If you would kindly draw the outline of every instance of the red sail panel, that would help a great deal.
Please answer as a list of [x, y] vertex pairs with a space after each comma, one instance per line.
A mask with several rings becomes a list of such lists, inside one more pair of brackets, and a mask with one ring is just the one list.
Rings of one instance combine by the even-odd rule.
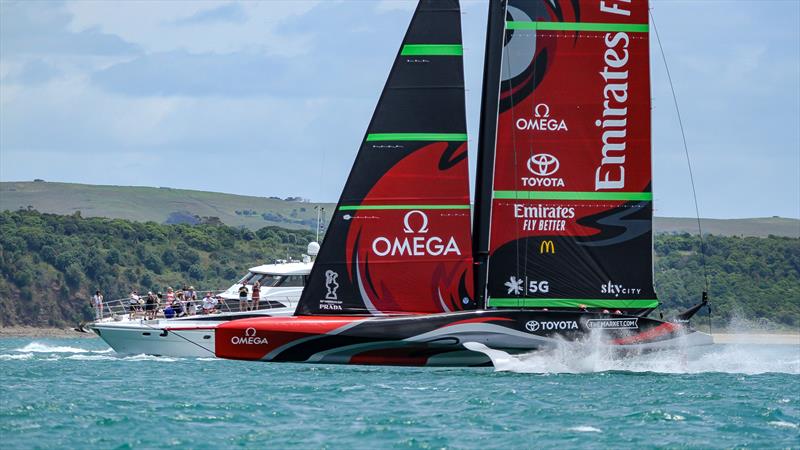
[[302, 315], [375, 315], [443, 312], [475, 308], [472, 292], [470, 218], [463, 65], [459, 6], [457, 0], [424, 0], [419, 3], [393, 66], [342, 194], [297, 310]]
[[651, 238], [652, 224], [649, 61], [647, 1], [604, 0], [578, 1], [510, 0], [507, 6], [494, 164], [488, 289], [490, 306], [576, 307], [580, 305], [644, 310], [658, 305], [652, 286]]

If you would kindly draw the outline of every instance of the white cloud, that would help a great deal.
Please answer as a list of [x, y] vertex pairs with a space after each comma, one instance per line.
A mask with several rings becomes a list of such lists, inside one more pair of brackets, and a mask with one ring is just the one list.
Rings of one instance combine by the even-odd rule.
[[231, 4], [223, 1], [180, 1], [159, 0], [144, 2], [98, 2], [72, 1], [66, 4], [67, 10], [73, 15], [69, 29], [76, 31], [96, 28], [142, 46], [147, 52], [167, 52], [177, 50], [192, 52], [214, 52], [225, 53], [245, 50], [262, 52], [273, 55], [294, 55], [308, 51], [308, 37], [313, 30], [307, 29], [276, 29], [288, 20], [304, 15], [317, 5], [319, 1], [295, 1], [245, 2], [240, 3], [243, 14], [242, 19], [237, 21], [190, 21], [191, 17]]

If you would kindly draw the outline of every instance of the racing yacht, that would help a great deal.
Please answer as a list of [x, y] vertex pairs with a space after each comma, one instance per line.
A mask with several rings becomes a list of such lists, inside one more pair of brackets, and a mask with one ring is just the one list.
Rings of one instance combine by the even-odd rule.
[[649, 316], [661, 305], [653, 285], [652, 238], [651, 125], [648, 4], [646, 0], [490, 0], [484, 66], [474, 211], [471, 217], [460, 12], [457, 0], [421, 0], [415, 11], [358, 152], [295, 315], [244, 319], [224, 323], [216, 329], [215, 355], [233, 359], [283, 362], [454, 366], [488, 364], [491, 349], [520, 354], [572, 342], [588, 341], [626, 352], [711, 344], [712, 337], [693, 328], [688, 320], [708, 302], [704, 291], [695, 306], [666, 321]]

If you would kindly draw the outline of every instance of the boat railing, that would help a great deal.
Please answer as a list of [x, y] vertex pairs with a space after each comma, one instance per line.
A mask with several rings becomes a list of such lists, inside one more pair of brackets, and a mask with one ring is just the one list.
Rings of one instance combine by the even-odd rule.
[[[170, 304], [164, 299], [159, 299], [157, 303], [148, 309], [146, 296], [141, 297], [138, 302], [129, 297], [103, 301], [101, 311], [96, 312], [96, 321], [107, 320], [140, 319], [154, 318], [171, 318], [197, 315], [202, 316], [212, 314], [245, 312], [295, 306], [299, 299], [297, 296], [277, 295], [269, 295], [259, 300], [258, 305], [249, 298], [247, 302], [243, 302], [238, 299], [225, 298], [219, 295], [225, 291], [219, 290], [214, 296], [217, 302], [214, 308], [209, 311], [203, 310], [203, 297], [190, 301], [176, 299], [172, 304], [173, 314], [169, 317], [164, 312]], [[190, 307], [193, 302], [194, 308]]]

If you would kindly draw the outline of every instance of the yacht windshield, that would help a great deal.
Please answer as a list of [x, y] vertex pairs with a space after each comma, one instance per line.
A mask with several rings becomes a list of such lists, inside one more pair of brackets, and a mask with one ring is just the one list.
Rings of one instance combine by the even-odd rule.
[[[277, 275], [265, 274], [259, 280], [262, 287], [273, 287], [278, 285], [281, 281], [281, 277]], [[255, 280], [253, 280], [248, 284], [254, 284]]]

